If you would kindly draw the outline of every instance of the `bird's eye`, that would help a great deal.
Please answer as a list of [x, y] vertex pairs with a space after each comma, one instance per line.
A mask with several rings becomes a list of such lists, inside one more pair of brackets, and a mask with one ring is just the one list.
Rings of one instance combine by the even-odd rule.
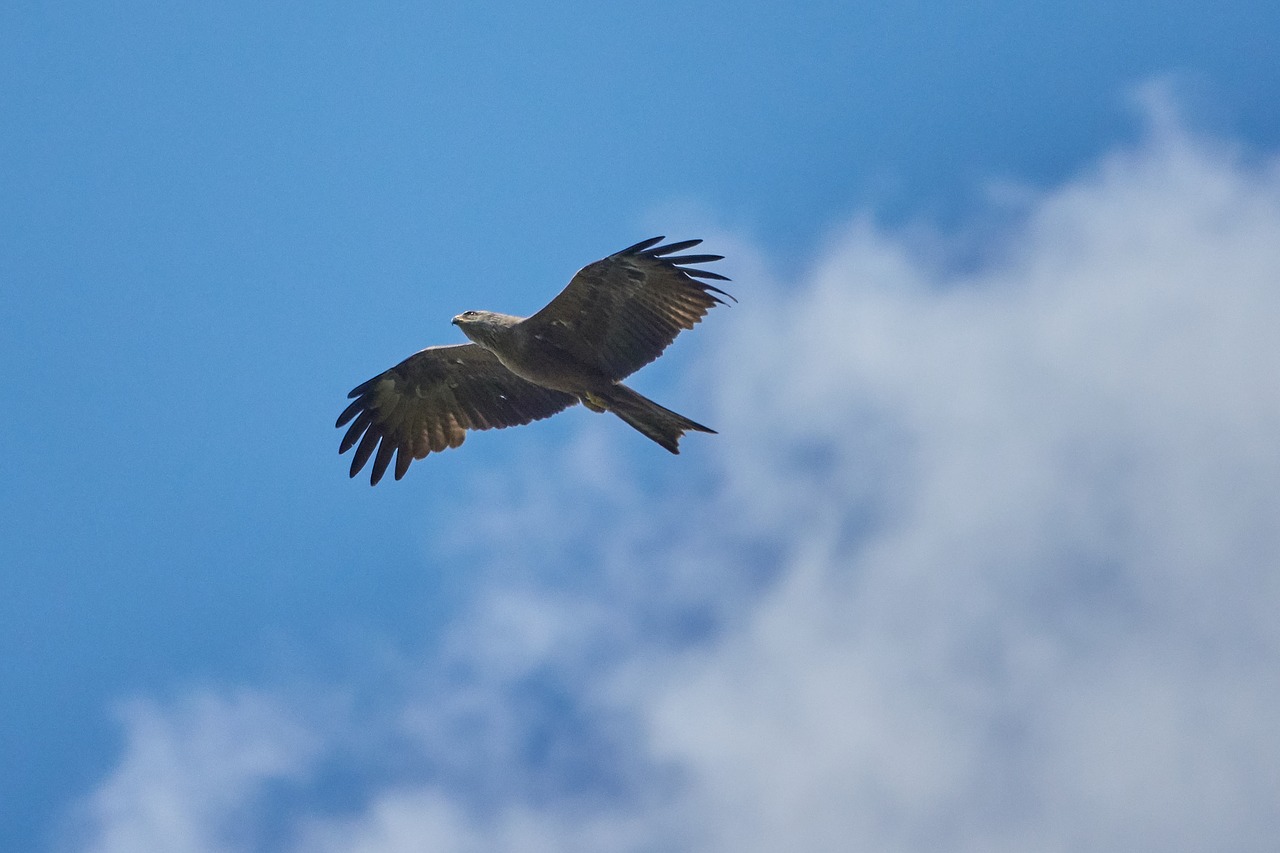
[[465, 311], [463, 315], [465, 317], [473, 317], [477, 315], [477, 312], [473, 310]]

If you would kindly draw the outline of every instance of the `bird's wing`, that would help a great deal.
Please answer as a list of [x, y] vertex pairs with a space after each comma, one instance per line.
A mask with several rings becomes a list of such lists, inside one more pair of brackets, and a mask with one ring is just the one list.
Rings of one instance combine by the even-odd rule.
[[690, 267], [722, 259], [719, 255], [673, 255], [702, 243], [696, 239], [657, 246], [665, 237], [654, 237], [583, 267], [557, 297], [522, 324], [533, 336], [571, 354], [579, 363], [596, 367], [616, 382], [656, 359], [683, 329], [691, 329], [715, 304], [726, 304], [717, 295], [734, 298], [702, 279], [728, 281], [724, 275]]
[[481, 430], [519, 425], [551, 416], [577, 402], [576, 397], [527, 382], [508, 371], [492, 353], [476, 344], [431, 347], [414, 354], [396, 366], [354, 388], [348, 395], [354, 400], [337, 419], [336, 428], [352, 422], [340, 444], [340, 454], [356, 446], [349, 474], [354, 477], [373, 455], [371, 484], [378, 484], [395, 454], [395, 479], [401, 479], [413, 459], [463, 444], [467, 430]]

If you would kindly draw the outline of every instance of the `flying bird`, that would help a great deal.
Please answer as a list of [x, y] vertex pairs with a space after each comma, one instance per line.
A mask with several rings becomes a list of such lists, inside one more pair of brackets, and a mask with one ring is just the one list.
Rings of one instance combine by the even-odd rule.
[[466, 311], [452, 319], [472, 343], [428, 347], [354, 388], [347, 396], [354, 401], [337, 417], [336, 428], [351, 423], [340, 444], [339, 453], [356, 448], [349, 471], [352, 478], [373, 458], [370, 483], [376, 486], [395, 457], [394, 477], [401, 480], [413, 460], [463, 444], [467, 431], [514, 426], [549, 417], [579, 402], [595, 412], [610, 412], [672, 453], [679, 453], [678, 442], [686, 431], [715, 432], [644, 397], [620, 381], [657, 358], [683, 329], [691, 329], [715, 305], [734, 298], [705, 280], [729, 281], [728, 277], [693, 266], [723, 259], [719, 254], [675, 254], [701, 244], [701, 239], [659, 245], [665, 238], [656, 236], [579, 269], [562, 292], [538, 312], [526, 318], [486, 311]]

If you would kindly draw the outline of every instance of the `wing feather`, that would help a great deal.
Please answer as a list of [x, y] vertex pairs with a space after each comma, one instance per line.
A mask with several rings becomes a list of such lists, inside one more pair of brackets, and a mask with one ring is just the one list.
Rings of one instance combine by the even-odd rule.
[[689, 266], [721, 260], [723, 256], [707, 254], [681, 255], [673, 254], [699, 245], [702, 240], [686, 240], [659, 246], [664, 237], [648, 239], [580, 269], [563, 291], [545, 307], [522, 323], [534, 336], [567, 352], [579, 363], [592, 366], [617, 382], [656, 359], [683, 329], [692, 329], [712, 307], [734, 297], [701, 279], [728, 281], [727, 276]]
[[397, 481], [403, 477], [414, 457], [413, 452], [410, 446], [402, 444], [397, 447], [396, 454], [396, 460], [394, 477]]
[[[376, 410], [363, 410], [351, 425], [341, 442], [339, 452], [341, 454], [346, 452], [364, 433], [372, 421]], [[340, 418], [337, 426], [340, 428], [344, 421]], [[356, 401], [353, 406], [358, 405], [360, 401]]]
[[382, 438], [383, 433], [380, 425], [372, 425], [364, 434], [353, 456], [350, 473], [352, 477], [365, 465]]
[[520, 425], [552, 415], [578, 402], [574, 396], [535, 385], [512, 374], [490, 352], [474, 344], [426, 348], [353, 389], [349, 396], [355, 399], [336, 420], [338, 429], [351, 422], [340, 444], [340, 454], [356, 446], [349, 474], [353, 477], [374, 457], [370, 483], [376, 485], [395, 458], [394, 477], [401, 480], [413, 459], [461, 445], [467, 431]]
[[384, 474], [391, 460], [393, 454], [397, 449], [397, 445], [392, 441], [387, 440], [387, 436], [384, 435], [375, 456], [371, 476], [373, 480], [380, 480]]
[[[692, 269], [685, 270], [686, 275], [698, 278], [725, 281], [731, 280], [728, 277], [712, 271]], [[706, 288], [722, 295], [727, 295], [722, 290], [706, 284]]]
[[654, 248], [647, 253], [656, 257], [672, 254], [699, 245], [702, 241], [699, 239], [692, 239], [668, 244]]
[[635, 254], [650, 248], [665, 239], [665, 236], [657, 236], [659, 237], [650, 238], [635, 244], [622, 250], [615, 254]]

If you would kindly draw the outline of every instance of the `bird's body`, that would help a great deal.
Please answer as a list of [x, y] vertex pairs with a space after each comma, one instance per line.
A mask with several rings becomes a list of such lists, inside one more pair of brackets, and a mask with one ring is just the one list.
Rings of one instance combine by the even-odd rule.
[[685, 431], [715, 432], [650, 401], [621, 383], [623, 378], [658, 357], [682, 329], [692, 328], [726, 293], [700, 279], [728, 280], [722, 275], [686, 266], [721, 259], [716, 255], [667, 256], [698, 244], [698, 239], [653, 248], [663, 237], [642, 242], [583, 268], [551, 303], [528, 319], [486, 311], [467, 311], [452, 319], [473, 343], [427, 348], [354, 389], [349, 396], [356, 398], [337, 420], [338, 428], [353, 420], [340, 446], [341, 453], [357, 445], [350, 472], [353, 477], [376, 451], [370, 483], [377, 484], [395, 454], [395, 477], [400, 480], [412, 459], [462, 444], [468, 429], [502, 428], [545, 418], [579, 402], [596, 412], [610, 411], [674, 454]]
[[493, 353], [501, 364], [517, 376], [540, 386], [577, 395], [602, 388], [612, 382], [599, 367], [581, 363], [555, 341], [527, 326], [524, 318], [484, 311], [468, 311], [453, 320], [472, 341]]

